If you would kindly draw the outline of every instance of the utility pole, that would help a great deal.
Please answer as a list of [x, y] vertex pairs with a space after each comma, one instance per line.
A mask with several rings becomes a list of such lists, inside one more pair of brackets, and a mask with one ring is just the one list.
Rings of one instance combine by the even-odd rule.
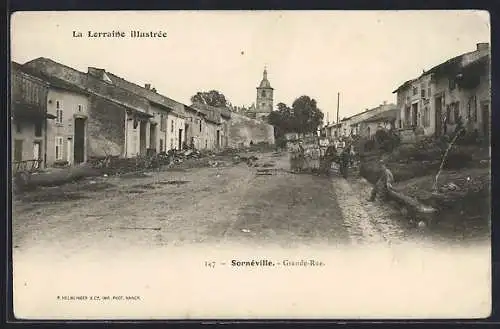
[[337, 136], [340, 136], [340, 127], [338, 126], [340, 122], [339, 119], [339, 106], [340, 94], [338, 91], [337, 104], [337, 123], [336, 121], [337, 127]]

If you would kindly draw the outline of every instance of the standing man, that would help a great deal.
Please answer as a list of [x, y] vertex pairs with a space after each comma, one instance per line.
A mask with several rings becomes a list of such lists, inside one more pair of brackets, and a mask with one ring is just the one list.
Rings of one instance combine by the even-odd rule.
[[297, 152], [297, 170], [298, 172], [302, 172], [304, 170], [305, 162], [305, 149], [304, 149], [302, 140], [299, 140]]
[[371, 195], [368, 201], [374, 201], [377, 194], [382, 197], [385, 197], [388, 191], [388, 189], [391, 189], [394, 182], [394, 177], [392, 173], [387, 167], [383, 161], [384, 160], [380, 160], [381, 175], [379, 179], [372, 190]]
[[323, 160], [322, 173], [328, 176], [329, 176], [331, 167], [333, 162], [336, 160], [337, 155], [337, 151], [335, 145], [333, 141], [330, 141], [328, 146], [325, 152], [324, 158]]
[[347, 144], [343, 150], [340, 156], [340, 169], [341, 173], [344, 178], [347, 178], [348, 174], [348, 168], [349, 168], [351, 153], [350, 155], [351, 149], [351, 145]]

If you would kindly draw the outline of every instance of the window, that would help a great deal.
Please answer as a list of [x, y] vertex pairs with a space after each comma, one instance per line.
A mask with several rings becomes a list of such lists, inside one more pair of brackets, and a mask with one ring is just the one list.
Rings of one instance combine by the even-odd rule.
[[199, 124], [199, 132], [203, 131], [202, 130], [202, 122], [200, 119]]
[[413, 96], [414, 96], [418, 94], [418, 87], [413, 87]]
[[456, 83], [454, 79], [449, 79], [449, 88], [450, 90], [454, 90], [456, 86]]
[[34, 102], [38, 104], [40, 101], [39, 93], [39, 89], [37, 88], [35, 88], [34, 91]]
[[266, 94], [264, 90], [263, 90], [261, 94], [263, 96], [261, 97], [266, 97]]
[[22, 157], [23, 151], [23, 140], [15, 140], [14, 145], [14, 161], [22, 161], [23, 155]]
[[78, 112], [82, 112], [83, 110], [83, 105], [79, 104], [78, 107]]
[[56, 160], [62, 160], [63, 158], [63, 137], [59, 136], [56, 136], [55, 139], [55, 154]]
[[163, 143], [164, 145], [163, 139], [160, 139], [159, 146], [160, 152], [162, 152], [165, 150], [163, 149], [164, 147]]
[[164, 115], [162, 113], [160, 116], [160, 131], [165, 131], [166, 129], [166, 119]]
[[411, 118], [411, 107], [409, 106], [408, 105], [405, 109], [405, 118], [404, 116], [405, 124], [405, 128], [410, 126], [411, 124], [410, 120]]
[[476, 96], [474, 96], [473, 109], [473, 121], [476, 122], [478, 121], [478, 116], [477, 101]]
[[452, 105], [453, 104], [449, 104], [446, 108], [446, 120], [448, 124], [453, 124], [453, 119], [451, 115]]
[[42, 123], [40, 122], [36, 122], [35, 125], [35, 137], [42, 137]]
[[19, 122], [16, 122], [16, 129], [17, 133], [22, 133], [22, 126], [21, 122], [17, 121]]
[[56, 101], [56, 123], [61, 124], [63, 123], [63, 110], [59, 101]]
[[460, 106], [459, 108], [460, 103], [459, 102], [455, 102], [454, 105], [454, 118], [455, 122], [457, 122], [460, 115], [460, 110], [459, 112]]
[[427, 92], [427, 97], [429, 97], [430, 99], [431, 95], [431, 88], [429, 85]]
[[424, 98], [426, 97], [426, 91], [423, 87], [421, 90], [421, 97]]
[[171, 123], [171, 133], [175, 132], [174, 131], [174, 120], [172, 120]]
[[477, 105], [476, 96], [471, 96], [468, 101], [468, 108], [467, 119], [473, 121], [473, 122], [477, 122]]

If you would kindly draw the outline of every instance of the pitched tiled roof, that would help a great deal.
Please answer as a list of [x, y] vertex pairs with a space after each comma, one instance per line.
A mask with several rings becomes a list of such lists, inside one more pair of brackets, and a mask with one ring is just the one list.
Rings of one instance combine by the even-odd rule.
[[112, 80], [112, 83], [122, 88], [126, 89], [139, 95], [147, 99], [151, 102], [159, 105], [169, 109], [181, 115], [184, 110], [184, 104], [183, 104], [150, 89], [147, 89], [135, 83], [131, 82], [112, 73], [105, 71], [106, 75]]
[[362, 121], [367, 123], [370, 122], [388, 121], [395, 120], [399, 111], [398, 109], [391, 109], [375, 115], [364, 120]]
[[410, 86], [413, 82], [417, 80], [418, 79], [411, 79], [406, 81], [391, 93], [397, 93], [397, 92]]
[[[54, 83], [64, 82], [66, 84], [58, 84], [59, 87], [71, 85], [78, 90], [82, 90], [127, 108], [135, 112], [148, 116], [151, 116], [145, 112], [148, 103], [146, 99], [127, 90], [116, 86], [70, 67], [48, 58], [41, 57], [30, 61], [22, 65], [23, 69], [28, 69], [52, 81]], [[60, 70], [52, 70], [53, 67], [58, 67]]]

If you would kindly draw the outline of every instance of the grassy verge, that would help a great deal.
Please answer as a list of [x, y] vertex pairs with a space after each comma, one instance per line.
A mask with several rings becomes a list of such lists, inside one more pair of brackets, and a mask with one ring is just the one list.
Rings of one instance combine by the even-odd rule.
[[437, 192], [432, 189], [444, 152], [444, 147], [437, 142], [427, 140], [425, 143], [413, 145], [402, 144], [390, 153], [377, 150], [361, 155], [360, 174], [370, 182], [375, 183], [380, 174], [378, 160], [384, 159], [395, 178], [395, 189], [418, 200], [423, 203], [435, 207], [438, 211], [439, 221], [479, 220], [485, 223], [489, 221], [490, 211], [490, 198], [491, 184], [489, 148], [477, 146], [454, 146], [451, 150], [438, 179]]

